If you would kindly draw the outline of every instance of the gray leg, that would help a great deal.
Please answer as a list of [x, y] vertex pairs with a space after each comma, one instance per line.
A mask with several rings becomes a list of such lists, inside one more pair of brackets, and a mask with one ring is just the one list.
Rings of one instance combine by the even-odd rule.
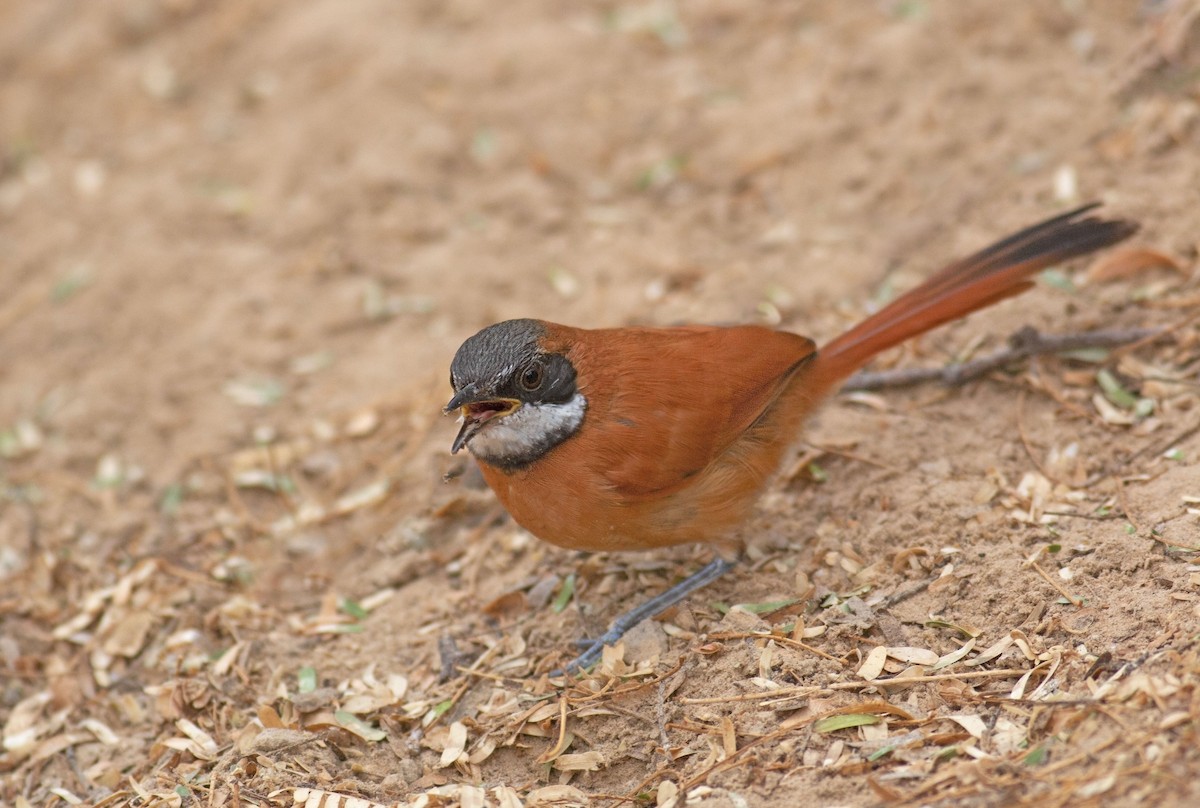
[[604, 647], [615, 643], [633, 626], [664, 611], [722, 576], [736, 565], [736, 561], [729, 561], [718, 555], [714, 560], [695, 573], [669, 589], [616, 619], [604, 634], [592, 641], [584, 641], [588, 648], [560, 670], [553, 671], [550, 675], [555, 676], [578, 672], [590, 668], [600, 659]]

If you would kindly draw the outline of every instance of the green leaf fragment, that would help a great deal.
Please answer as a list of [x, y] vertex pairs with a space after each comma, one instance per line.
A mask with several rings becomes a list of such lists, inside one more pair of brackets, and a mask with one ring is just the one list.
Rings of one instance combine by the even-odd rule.
[[1059, 290], [1074, 293], [1076, 290], [1076, 286], [1069, 276], [1060, 269], [1056, 268], [1051, 268], [1042, 272], [1039, 279], [1046, 285]]
[[1041, 765], [1046, 759], [1048, 755], [1048, 751], [1045, 746], [1039, 745], [1030, 750], [1023, 759], [1024, 765], [1033, 766]]
[[377, 281], [371, 280], [363, 287], [362, 304], [363, 315], [369, 320], [375, 321], [385, 319], [391, 316], [388, 306], [384, 289]]
[[317, 676], [315, 668], [311, 666], [304, 666], [297, 671], [297, 688], [299, 693], [306, 693], [313, 692], [317, 686]]
[[59, 303], [67, 300], [89, 285], [91, 281], [91, 274], [86, 268], [77, 267], [55, 283], [51, 293], [52, 302]]
[[1138, 403], [1138, 397], [1126, 390], [1111, 372], [1106, 369], [1102, 369], [1097, 372], [1097, 382], [1105, 396], [1112, 404], [1127, 410], [1132, 410]]
[[875, 291], [871, 297], [871, 302], [876, 306], [881, 308], [891, 302], [897, 295], [892, 275], [888, 275]]
[[827, 717], [818, 721], [814, 725], [814, 730], [819, 733], [827, 733], [843, 729], [861, 726], [878, 724], [881, 720], [878, 715], [867, 713], [851, 713]]
[[637, 181], [637, 187], [641, 190], [662, 187], [674, 181], [686, 164], [686, 158], [679, 155], [674, 155], [655, 163], [642, 172]]
[[340, 624], [331, 627], [328, 633], [337, 634], [341, 634], [362, 633], [365, 629], [364, 625], [360, 623], [356, 623], [352, 624]]
[[738, 607], [753, 614], [762, 614], [772, 612], [798, 603], [800, 599], [786, 599], [788, 600], [773, 601], [754, 603], [742, 603], [736, 604]]
[[896, 745], [887, 745], [877, 750], [867, 757], [867, 761], [873, 762], [889, 754], [896, 749]]
[[929, 12], [928, 5], [920, 0], [902, 0], [893, 7], [893, 14], [897, 19], [914, 21], [923, 19], [927, 17]]
[[551, 606], [551, 610], [557, 614], [563, 612], [570, 602], [575, 593], [576, 577], [573, 572], [565, 578], [561, 587]]
[[359, 620], [365, 619], [370, 613], [354, 600], [347, 598], [343, 598], [339, 605], [342, 611], [352, 617]]
[[268, 407], [280, 401], [286, 392], [285, 386], [278, 380], [269, 377], [255, 376], [230, 381], [224, 385], [223, 392], [237, 404], [250, 407]]
[[931, 620], [924, 623], [925, 627], [939, 629], [949, 629], [957, 632], [969, 639], [979, 636], [981, 630], [966, 627], [941, 620]]
[[1110, 350], [1103, 348], [1082, 348], [1064, 351], [1058, 353], [1061, 357], [1091, 364], [1099, 364], [1107, 361], [1110, 355]]
[[482, 163], [488, 161], [496, 154], [498, 145], [496, 133], [488, 127], [481, 127], [473, 136], [470, 148], [471, 156], [477, 161]]
[[376, 742], [386, 739], [386, 733], [345, 710], [337, 710], [333, 715], [338, 724], [348, 731], [366, 740]]
[[176, 513], [184, 498], [184, 489], [182, 485], [176, 483], [168, 486], [164, 491], [161, 497], [159, 505], [160, 512], [166, 515], [172, 515]]

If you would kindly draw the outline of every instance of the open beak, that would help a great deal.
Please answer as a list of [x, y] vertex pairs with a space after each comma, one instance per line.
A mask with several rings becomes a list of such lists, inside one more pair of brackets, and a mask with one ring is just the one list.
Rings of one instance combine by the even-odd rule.
[[444, 413], [449, 414], [457, 409], [460, 413], [462, 426], [451, 447], [452, 454], [456, 453], [470, 442], [470, 441], [488, 421], [508, 415], [517, 410], [521, 405], [520, 400], [507, 398], [481, 397], [477, 385], [471, 384], [456, 393], [444, 408]]

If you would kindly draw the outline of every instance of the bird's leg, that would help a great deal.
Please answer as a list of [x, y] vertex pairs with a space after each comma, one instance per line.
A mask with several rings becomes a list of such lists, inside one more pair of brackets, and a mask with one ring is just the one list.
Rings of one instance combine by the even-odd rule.
[[599, 660], [604, 647], [616, 643], [626, 632], [639, 623], [664, 611], [722, 576], [736, 565], [736, 561], [727, 560], [719, 554], [709, 564], [674, 586], [632, 610], [618, 617], [604, 634], [594, 640], [584, 641], [588, 647], [577, 657], [569, 662], [561, 669], [551, 672], [553, 676], [578, 672], [589, 668]]

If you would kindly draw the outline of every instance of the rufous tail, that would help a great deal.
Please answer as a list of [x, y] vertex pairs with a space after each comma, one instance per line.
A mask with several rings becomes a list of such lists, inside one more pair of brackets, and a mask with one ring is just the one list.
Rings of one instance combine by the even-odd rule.
[[1044, 221], [1005, 238], [967, 258], [954, 262], [842, 335], [821, 348], [805, 372], [806, 382], [830, 392], [877, 354], [919, 334], [1020, 293], [1032, 286], [1031, 275], [1056, 264], [1115, 244], [1135, 233], [1139, 225], [1128, 220], [1108, 220], [1084, 215], [1100, 205], [1093, 203]]

